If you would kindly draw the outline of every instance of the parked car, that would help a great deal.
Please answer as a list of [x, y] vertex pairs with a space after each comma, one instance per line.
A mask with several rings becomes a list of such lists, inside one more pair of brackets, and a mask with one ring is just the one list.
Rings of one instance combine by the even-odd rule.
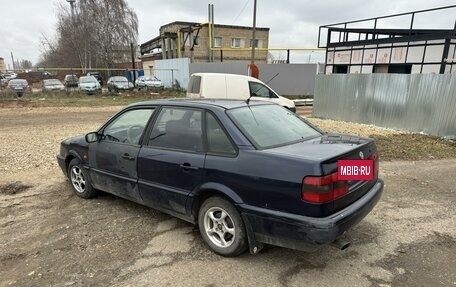
[[18, 97], [22, 97], [25, 93], [31, 92], [32, 90], [27, 81], [28, 80], [22, 79], [13, 79], [8, 81], [7, 89], [8, 91], [16, 93]]
[[60, 80], [56, 79], [46, 79], [42, 81], [42, 91], [61, 91], [65, 90], [65, 87]]
[[87, 76], [94, 76], [96, 78], [100, 85], [103, 85], [103, 79], [100, 73], [101, 72], [91, 72], [87, 73]]
[[233, 74], [213, 73], [196, 73], [191, 75], [187, 90], [187, 97], [194, 98], [230, 99], [246, 100], [249, 98], [253, 100], [260, 100], [273, 102], [283, 106], [296, 113], [295, 105], [293, 101], [279, 95], [264, 83], [257, 79], [249, 76]]
[[94, 76], [84, 76], [79, 78], [79, 84], [78, 86], [80, 91], [90, 95], [90, 94], [99, 93], [102, 91], [101, 86], [97, 80]]
[[108, 90], [111, 91], [119, 92], [120, 91], [133, 90], [134, 86], [131, 82], [129, 82], [127, 78], [122, 76], [113, 76], [108, 79], [107, 84]]
[[135, 86], [139, 89], [154, 89], [152, 88], [161, 89], [165, 88], [163, 82], [154, 76], [141, 76], [137, 78], [135, 82]]
[[0, 87], [6, 87], [8, 83], [8, 79], [7, 79], [2, 75], [0, 75]]
[[[213, 251], [224, 256], [236, 256], [250, 248], [250, 252], [257, 253], [264, 243], [308, 251], [316, 250], [322, 245], [336, 241], [341, 234], [364, 218], [374, 207], [382, 194], [383, 182], [378, 176], [378, 161], [376, 145], [371, 139], [353, 136], [327, 135], [296, 114], [276, 104], [258, 101], [194, 100], [177, 99], [152, 101], [133, 104], [120, 111], [94, 132], [64, 140], [57, 156], [58, 163], [76, 195], [83, 198], [92, 198], [100, 190], [146, 205], [198, 225], [202, 238]], [[375, 168], [371, 180], [342, 181], [337, 179], [338, 159], [372, 158]]]
[[78, 87], [78, 82], [79, 80], [77, 76], [73, 74], [67, 74], [64, 79], [64, 86], [67, 88], [74, 87]]
[[7, 73], [3, 73], [2, 75], [5, 79], [9, 80], [17, 78], [17, 73], [13, 72], [9, 72]]

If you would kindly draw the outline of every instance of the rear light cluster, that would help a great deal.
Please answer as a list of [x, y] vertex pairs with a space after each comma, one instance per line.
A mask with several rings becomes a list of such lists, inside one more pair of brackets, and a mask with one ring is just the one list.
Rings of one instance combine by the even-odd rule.
[[376, 151], [374, 151], [367, 159], [373, 160], [374, 162], [374, 179], [376, 179], [378, 178], [379, 164], [378, 152]]
[[[349, 192], [349, 188], [348, 181], [344, 180], [338, 180], [338, 176], [337, 172], [331, 174], [323, 176], [307, 176], [303, 179], [302, 186], [301, 195], [301, 199], [306, 202], [317, 204], [329, 202], [333, 201], [345, 195]], [[374, 160], [374, 179], [378, 178], [379, 163], [377, 150], [366, 159]]]
[[336, 179], [338, 178], [337, 172], [324, 176], [306, 176], [303, 180], [301, 195], [301, 199], [306, 202], [319, 204], [329, 202], [341, 197], [348, 193], [349, 189], [347, 181], [340, 180]]

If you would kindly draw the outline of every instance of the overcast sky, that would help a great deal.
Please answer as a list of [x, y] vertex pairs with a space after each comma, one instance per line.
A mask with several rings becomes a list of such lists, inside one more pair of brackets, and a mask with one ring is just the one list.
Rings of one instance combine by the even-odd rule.
[[[399, 13], [450, 5], [456, 5], [456, 0], [397, 0], [391, 1], [377, 0], [258, 0], [257, 9], [257, 26], [270, 28], [270, 47], [317, 47], [318, 26], [332, 23]], [[0, 25], [0, 57], [5, 58], [6, 64], [11, 64], [10, 52], [13, 52], [15, 59], [27, 59], [35, 63], [39, 60], [41, 34], [53, 37], [56, 20], [55, 13], [57, 3], [66, 0], [19, 0], [13, 1], [1, 0]], [[215, 23], [219, 24], [240, 25], [252, 25], [253, 4], [254, 0], [167, 0], [163, 1], [141, 0], [127, 0], [128, 4], [134, 9], [138, 16], [139, 22], [139, 41], [142, 43], [158, 35], [158, 30], [160, 26], [170, 22], [177, 21], [207, 22], [207, 7], [209, 3], [214, 4], [215, 13]], [[417, 26], [430, 28], [439, 27], [451, 28], [456, 14], [456, 9], [450, 9], [445, 12], [423, 15], [415, 21]], [[396, 26], [399, 22], [389, 22], [388, 26]]]

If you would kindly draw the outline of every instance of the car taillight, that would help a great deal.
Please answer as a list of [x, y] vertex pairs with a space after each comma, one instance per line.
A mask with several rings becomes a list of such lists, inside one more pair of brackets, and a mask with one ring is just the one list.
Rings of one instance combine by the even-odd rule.
[[374, 179], [378, 178], [379, 164], [378, 152], [376, 151], [374, 151], [367, 159], [373, 160], [374, 162]]
[[301, 197], [303, 201], [316, 204], [329, 202], [341, 197], [348, 193], [348, 181], [339, 181], [337, 178], [337, 172], [324, 176], [308, 176], [304, 177], [302, 186]]

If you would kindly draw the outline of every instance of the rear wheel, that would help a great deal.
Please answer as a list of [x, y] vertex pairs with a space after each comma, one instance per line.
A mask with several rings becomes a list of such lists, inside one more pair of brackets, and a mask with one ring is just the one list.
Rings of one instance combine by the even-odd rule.
[[96, 196], [97, 194], [96, 190], [93, 189], [90, 179], [78, 159], [74, 159], [69, 163], [68, 170], [68, 175], [72, 189], [77, 196], [87, 199]]
[[247, 245], [245, 226], [239, 213], [233, 205], [228, 201], [219, 197], [211, 197], [203, 203], [199, 211], [198, 222], [201, 235], [206, 244], [217, 254], [230, 257], [239, 255], [246, 251]]

